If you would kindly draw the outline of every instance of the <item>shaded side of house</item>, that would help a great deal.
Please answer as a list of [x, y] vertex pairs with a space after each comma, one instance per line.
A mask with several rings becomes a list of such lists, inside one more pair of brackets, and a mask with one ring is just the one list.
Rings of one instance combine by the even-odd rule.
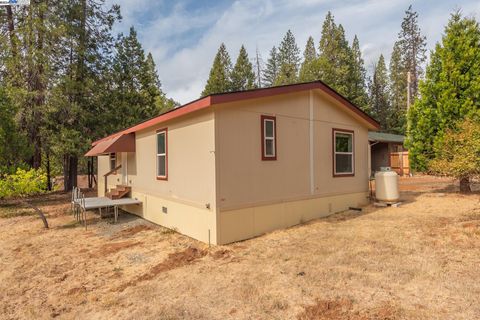
[[372, 174], [385, 168], [390, 168], [395, 171], [400, 175], [406, 175], [410, 174], [410, 168], [408, 158], [408, 151], [404, 145], [405, 136], [395, 134], [379, 132], [369, 132], [368, 137], [371, 148], [371, 164]]

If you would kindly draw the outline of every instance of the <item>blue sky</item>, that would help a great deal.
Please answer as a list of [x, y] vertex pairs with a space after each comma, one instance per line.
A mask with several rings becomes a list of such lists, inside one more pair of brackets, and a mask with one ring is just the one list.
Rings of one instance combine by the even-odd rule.
[[140, 40], [146, 51], [153, 53], [164, 92], [182, 104], [198, 98], [205, 84], [215, 54], [221, 42], [225, 43], [234, 63], [240, 47], [244, 43], [251, 59], [258, 49], [264, 61], [268, 60], [268, 53], [271, 47], [279, 44], [287, 30], [291, 29], [302, 52], [308, 36], [312, 35], [318, 45], [323, 21], [327, 11], [332, 11], [336, 22], [344, 26], [349, 42], [357, 33], [367, 69], [383, 54], [388, 62], [393, 44], [397, 37], [404, 12], [411, 3], [419, 15], [419, 23], [430, 49], [439, 41], [450, 14], [456, 9], [461, 9], [464, 15], [480, 17], [480, 0], [439, 1], [431, 0], [416, 1], [392, 0], [348, 0], [344, 1], [324, 0], [268, 0], [264, 1], [246, 0], [241, 1], [159, 0], [107, 0], [109, 4], [114, 3], [120, 4], [122, 11], [123, 21], [114, 28], [119, 32], [128, 32], [129, 27], [133, 25], [137, 30]]

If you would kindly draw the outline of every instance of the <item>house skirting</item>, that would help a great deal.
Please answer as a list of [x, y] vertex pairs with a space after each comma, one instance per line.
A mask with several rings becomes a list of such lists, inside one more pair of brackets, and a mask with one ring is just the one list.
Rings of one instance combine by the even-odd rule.
[[219, 229], [218, 244], [224, 244], [247, 239], [275, 230], [290, 227], [311, 220], [327, 216], [334, 213], [346, 210], [350, 207], [357, 207], [368, 203], [368, 192], [346, 194], [294, 201], [285, 202], [225, 211], [220, 211], [218, 230]]
[[[190, 203], [176, 199], [168, 199], [132, 189], [132, 197], [142, 201], [142, 205], [130, 205], [121, 207], [121, 209], [150, 221], [206, 243], [222, 245], [251, 238], [279, 229], [283, 229], [315, 219], [325, 217], [332, 214], [346, 210], [350, 207], [357, 207], [368, 203], [368, 192], [364, 192], [327, 196], [246, 207], [237, 209], [220, 210], [217, 222], [214, 208], [208, 209], [198, 204]], [[99, 185], [99, 196], [103, 195], [102, 189]], [[111, 189], [115, 185], [109, 185]]]
[[139, 200], [143, 203], [140, 205], [130, 205], [121, 207], [122, 210], [140, 216], [145, 219], [154, 223], [174, 230], [180, 233], [201, 241], [205, 243], [217, 244], [216, 229], [216, 222], [215, 211], [212, 209], [208, 209], [197, 204], [189, 204], [183, 201], [163, 198], [143, 192], [139, 192], [133, 189], [131, 197]]

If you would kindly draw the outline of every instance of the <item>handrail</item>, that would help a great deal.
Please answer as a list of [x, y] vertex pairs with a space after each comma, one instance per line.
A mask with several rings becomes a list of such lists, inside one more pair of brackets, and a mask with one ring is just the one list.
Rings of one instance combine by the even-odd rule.
[[116, 171], [120, 169], [122, 167], [121, 163], [120, 165], [111, 170], [105, 174], [104, 175], [104, 193], [106, 194], [108, 189], [107, 186], [107, 177], [112, 174], [116, 174]]

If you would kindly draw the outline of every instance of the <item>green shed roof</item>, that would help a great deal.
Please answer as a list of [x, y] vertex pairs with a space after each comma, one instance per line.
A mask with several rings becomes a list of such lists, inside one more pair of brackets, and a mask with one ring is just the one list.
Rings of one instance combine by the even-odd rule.
[[405, 139], [405, 136], [401, 135], [393, 134], [390, 133], [374, 132], [373, 131], [368, 133], [368, 137], [370, 141], [388, 142], [403, 143]]

